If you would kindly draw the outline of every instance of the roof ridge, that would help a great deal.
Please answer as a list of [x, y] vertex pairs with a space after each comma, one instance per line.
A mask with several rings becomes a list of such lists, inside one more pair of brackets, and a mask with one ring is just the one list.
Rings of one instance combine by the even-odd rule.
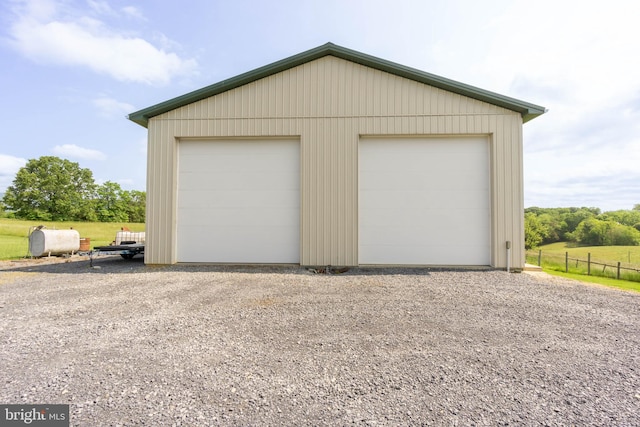
[[281, 60], [266, 65], [233, 77], [129, 114], [128, 119], [147, 128], [149, 118], [153, 117], [183, 106], [218, 94], [320, 58], [331, 55], [346, 60], [412, 80], [518, 112], [522, 115], [524, 123], [548, 111], [543, 107], [453, 80], [393, 62], [337, 45], [331, 42], [327, 43]]

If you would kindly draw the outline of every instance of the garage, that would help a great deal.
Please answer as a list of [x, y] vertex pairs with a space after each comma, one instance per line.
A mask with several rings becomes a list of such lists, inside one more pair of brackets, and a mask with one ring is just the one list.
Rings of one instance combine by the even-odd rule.
[[299, 263], [299, 141], [291, 139], [268, 139], [264, 140], [246, 140], [180, 141], [178, 147], [177, 256], [179, 262], [252, 263]]
[[360, 218], [360, 264], [453, 265], [490, 265], [490, 179], [489, 148], [487, 137], [451, 137], [447, 138], [363, 138], [360, 143]]
[[546, 108], [329, 43], [132, 113], [128, 119], [148, 129], [146, 264], [203, 263], [291, 263], [306, 266], [410, 265], [486, 266], [517, 269], [524, 267], [523, 124], [545, 113]]

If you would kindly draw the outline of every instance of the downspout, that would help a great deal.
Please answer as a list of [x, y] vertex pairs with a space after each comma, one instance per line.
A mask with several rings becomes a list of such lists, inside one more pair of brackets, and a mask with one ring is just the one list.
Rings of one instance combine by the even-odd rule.
[[506, 249], [507, 261], [506, 268], [508, 273], [510, 272], [511, 254], [511, 243], [510, 241], [506, 241]]

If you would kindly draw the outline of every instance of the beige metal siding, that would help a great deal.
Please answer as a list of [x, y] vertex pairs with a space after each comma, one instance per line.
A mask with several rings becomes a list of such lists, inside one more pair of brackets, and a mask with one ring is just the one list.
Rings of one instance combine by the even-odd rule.
[[358, 265], [358, 250], [358, 142], [361, 136], [408, 135], [489, 135], [491, 143], [492, 199], [492, 264], [497, 267], [506, 267], [505, 241], [512, 241], [513, 268], [523, 267], [522, 118], [518, 113], [331, 56], [330, 55], [155, 117], [149, 121], [147, 239], [146, 263], [158, 264], [175, 263], [176, 148], [182, 138], [240, 138], [266, 136], [295, 136], [301, 139], [301, 265]]

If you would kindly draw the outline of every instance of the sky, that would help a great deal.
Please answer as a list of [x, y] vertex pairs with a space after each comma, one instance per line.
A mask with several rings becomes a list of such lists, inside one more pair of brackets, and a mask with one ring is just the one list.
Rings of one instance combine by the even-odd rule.
[[549, 0], [393, 0], [229, 0], [137, 1], [105, 0], [4, 0], [0, 5], [0, 193], [5, 191], [27, 160], [47, 156], [63, 157], [91, 170], [97, 183], [117, 182], [126, 190], [145, 190], [147, 130], [125, 118], [131, 113], [329, 42], [390, 61], [546, 107], [548, 112], [524, 125], [524, 207], [595, 206], [605, 211], [631, 208], [640, 202], [640, 24], [640, 1]]

